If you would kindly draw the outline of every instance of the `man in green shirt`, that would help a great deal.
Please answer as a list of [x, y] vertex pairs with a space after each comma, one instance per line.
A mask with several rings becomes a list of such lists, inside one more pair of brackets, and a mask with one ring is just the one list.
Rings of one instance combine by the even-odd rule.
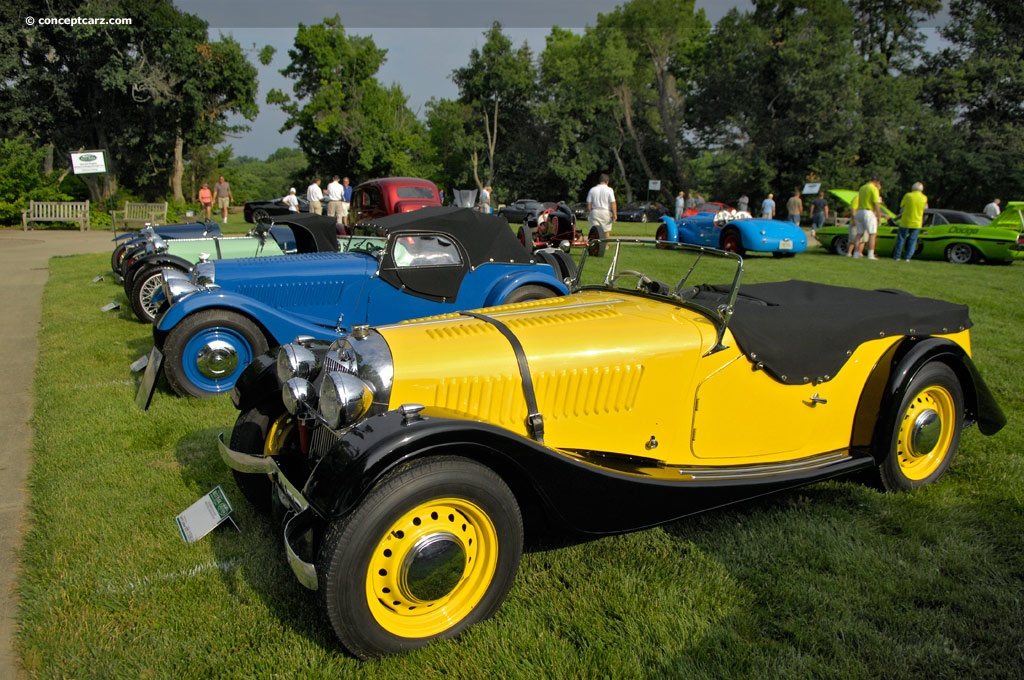
[[901, 213], [893, 255], [894, 260], [899, 261], [906, 245], [906, 262], [910, 261], [914, 254], [918, 237], [923, 224], [924, 211], [927, 207], [927, 198], [923, 193], [923, 186], [922, 182], [916, 182], [912, 187], [912, 191], [904, 195], [901, 202]]
[[858, 236], [857, 241], [857, 250], [853, 257], [863, 257], [863, 241], [866, 234], [868, 249], [867, 258], [873, 260], [877, 259], [874, 253], [877, 235], [877, 227], [881, 220], [881, 202], [880, 192], [881, 184], [879, 176], [875, 176], [871, 180], [860, 187], [858, 194], [858, 208], [855, 215]]

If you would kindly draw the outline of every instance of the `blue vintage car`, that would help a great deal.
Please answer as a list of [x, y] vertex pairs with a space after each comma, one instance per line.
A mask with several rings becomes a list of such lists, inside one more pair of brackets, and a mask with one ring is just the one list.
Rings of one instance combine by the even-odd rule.
[[807, 247], [807, 237], [801, 228], [791, 223], [773, 219], [753, 218], [748, 213], [731, 211], [700, 212], [677, 221], [671, 216], [663, 216], [656, 232], [657, 240], [713, 247], [743, 255], [747, 252], [766, 252], [778, 257], [791, 256], [805, 251]]
[[408, 319], [567, 294], [566, 280], [575, 275], [575, 265], [564, 252], [552, 249], [530, 253], [520, 244], [505, 219], [464, 208], [432, 207], [384, 217], [354, 228], [343, 253], [317, 253], [199, 263], [188, 276], [171, 270], [164, 275], [163, 292], [170, 305], [154, 323], [154, 341], [168, 383], [179, 395], [208, 396], [229, 390], [251, 359], [269, 348], [303, 336], [335, 340], [358, 326], [386, 324]]

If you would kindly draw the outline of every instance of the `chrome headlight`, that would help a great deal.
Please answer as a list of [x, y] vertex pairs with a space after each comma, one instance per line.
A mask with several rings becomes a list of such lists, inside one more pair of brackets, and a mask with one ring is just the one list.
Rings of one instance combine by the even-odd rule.
[[335, 429], [354, 423], [368, 411], [372, 403], [373, 395], [370, 386], [352, 374], [333, 370], [325, 375], [320, 388], [320, 411], [328, 427]]
[[282, 385], [282, 399], [285, 407], [291, 415], [298, 415], [300, 411], [306, 408], [315, 406], [315, 396], [313, 392], [312, 384], [308, 381], [302, 378], [295, 377], [288, 380]]
[[289, 344], [281, 347], [278, 352], [276, 367], [278, 379], [283, 383], [295, 377], [311, 380], [315, 378], [321, 368], [314, 353], [306, 347], [296, 344]]
[[145, 249], [148, 254], [167, 252], [168, 248], [168, 244], [163, 238], [157, 235], [153, 235], [147, 244]]
[[162, 273], [162, 279], [161, 286], [165, 299], [171, 304], [175, 304], [185, 297], [201, 290], [198, 286], [194, 285], [190, 280], [187, 275], [177, 270], [164, 269]]
[[211, 285], [215, 283], [215, 263], [207, 261], [198, 263], [193, 267], [192, 276], [192, 281], [198, 285], [207, 286]]

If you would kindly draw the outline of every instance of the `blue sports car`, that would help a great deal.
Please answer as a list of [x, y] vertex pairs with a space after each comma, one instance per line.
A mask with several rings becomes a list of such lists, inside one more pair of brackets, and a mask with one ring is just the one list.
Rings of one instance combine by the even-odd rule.
[[656, 232], [657, 240], [715, 247], [742, 255], [748, 252], [768, 252], [777, 257], [791, 256], [805, 251], [807, 247], [807, 237], [800, 227], [791, 223], [778, 220], [751, 217], [747, 212], [721, 211], [717, 213], [703, 212], [684, 217], [677, 222], [670, 216], [663, 216]]
[[575, 275], [575, 265], [563, 251], [550, 249], [529, 253], [517, 239], [504, 218], [464, 208], [432, 207], [385, 217], [354, 227], [341, 253], [318, 253], [200, 262], [189, 275], [166, 271], [162, 292], [170, 304], [154, 324], [155, 365], [161, 365], [171, 388], [180, 395], [207, 396], [230, 390], [250, 360], [270, 348], [302, 336], [333, 340], [363, 325], [381, 325], [419, 317], [557, 296], [569, 292], [565, 280]]

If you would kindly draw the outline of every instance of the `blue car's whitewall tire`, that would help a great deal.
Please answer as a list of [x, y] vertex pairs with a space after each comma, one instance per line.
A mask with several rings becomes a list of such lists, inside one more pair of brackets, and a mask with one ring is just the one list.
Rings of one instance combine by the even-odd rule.
[[165, 374], [172, 389], [179, 395], [201, 397], [212, 396], [230, 390], [251, 360], [269, 348], [268, 342], [258, 327], [249, 319], [239, 314], [219, 309], [210, 309], [197, 312], [180, 321], [168, 334], [164, 344]]

